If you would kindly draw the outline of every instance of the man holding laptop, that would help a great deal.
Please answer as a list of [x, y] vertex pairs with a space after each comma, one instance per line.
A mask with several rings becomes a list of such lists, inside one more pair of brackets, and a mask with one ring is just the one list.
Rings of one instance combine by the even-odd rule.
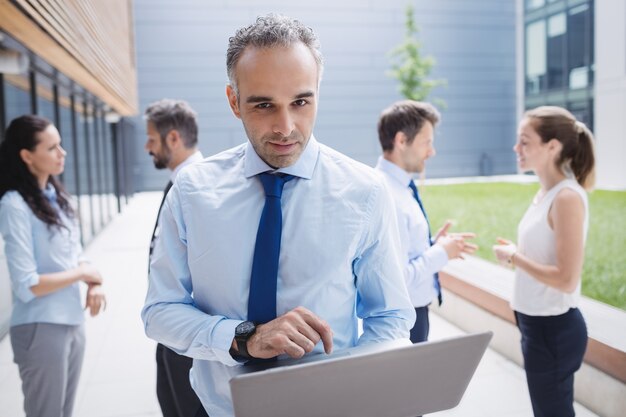
[[[160, 218], [161, 234], [152, 256], [149, 291], [142, 314], [147, 335], [180, 354], [194, 358], [190, 382], [211, 417], [232, 416], [234, 412], [228, 383], [232, 377], [246, 372], [246, 363], [283, 356], [298, 358], [305, 354], [406, 338], [416, 318], [404, 282], [398, 254], [399, 241], [393, 204], [383, 179], [373, 170], [319, 143], [313, 136], [323, 63], [318, 41], [311, 29], [285, 16], [268, 15], [241, 29], [230, 39], [227, 54], [228, 85], [226, 91], [231, 110], [242, 122], [249, 141], [181, 171], [168, 195]], [[358, 336], [358, 318], [363, 319], [363, 334]]]

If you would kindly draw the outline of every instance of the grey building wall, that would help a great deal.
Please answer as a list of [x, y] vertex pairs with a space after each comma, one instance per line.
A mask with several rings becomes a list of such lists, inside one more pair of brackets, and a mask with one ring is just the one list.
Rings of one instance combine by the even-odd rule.
[[[253, 21], [259, 15], [274, 11], [295, 17], [314, 29], [320, 38], [326, 62], [315, 134], [318, 140], [366, 164], [374, 165], [380, 150], [377, 138], [376, 123], [380, 111], [399, 98], [396, 81], [385, 75], [390, 66], [387, 52], [403, 40], [405, 1], [336, 1], [322, 0], [312, 3], [275, 0], [271, 1], [134, 0], [134, 11], [140, 106], [141, 112], [151, 102], [164, 97], [181, 98], [189, 101], [199, 114], [200, 148], [206, 156], [239, 144], [246, 140], [240, 121], [231, 114], [225, 96], [225, 55], [228, 39], [236, 29]], [[438, 62], [431, 77], [448, 79], [448, 88], [437, 88], [431, 96], [443, 98], [448, 105], [437, 133], [437, 157], [427, 163], [427, 177], [464, 176], [515, 172], [515, 163], [511, 147], [514, 143], [516, 116], [515, 0], [438, 0], [437, 2], [413, 1], [425, 53], [433, 54]], [[138, 190], [160, 190], [167, 181], [168, 172], [156, 172], [143, 147], [145, 140], [145, 126], [141, 117], [137, 117], [137, 160], [135, 171]]]

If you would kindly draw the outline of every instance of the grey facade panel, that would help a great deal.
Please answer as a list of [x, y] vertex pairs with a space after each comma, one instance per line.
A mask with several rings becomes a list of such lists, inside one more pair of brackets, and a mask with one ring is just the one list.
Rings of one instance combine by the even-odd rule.
[[[258, 2], [249, 0], [212, 2], [184, 0], [135, 0], [134, 7], [140, 109], [163, 97], [180, 98], [189, 101], [199, 114], [200, 148], [205, 155], [211, 155], [246, 140], [242, 125], [231, 113], [225, 97], [225, 55], [228, 39], [237, 28], [253, 21], [256, 16], [272, 11], [296, 17], [315, 30], [321, 41], [325, 64], [315, 136], [322, 142], [366, 164], [373, 165], [380, 152], [376, 130], [379, 111], [400, 98], [396, 82], [385, 75], [389, 68], [388, 51], [403, 40], [405, 1], [320, 1], [313, 4], [300, 4], [281, 0]], [[479, 0], [472, 2], [457, 0], [443, 0], [435, 2], [413, 2], [425, 53], [432, 54], [437, 61], [432, 77], [448, 79], [448, 87], [436, 89], [431, 96], [445, 99], [448, 108], [443, 111], [443, 122], [437, 129], [437, 156], [427, 164], [427, 177], [438, 177], [509, 173], [515, 172], [515, 162], [511, 147], [514, 143], [516, 118], [515, 62], [515, 0]], [[168, 172], [156, 172], [149, 157], [144, 153], [145, 129], [142, 117], [137, 117], [137, 147], [136, 182], [139, 190], [160, 190], [167, 181]]]

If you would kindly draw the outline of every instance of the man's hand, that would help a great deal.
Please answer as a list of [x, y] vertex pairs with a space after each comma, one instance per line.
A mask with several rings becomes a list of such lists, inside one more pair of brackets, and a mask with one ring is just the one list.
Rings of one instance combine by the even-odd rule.
[[86, 299], [85, 309], [89, 308], [91, 317], [95, 316], [106, 309], [106, 298], [102, 289], [101, 285], [93, 284], [89, 284], [87, 292]]
[[247, 342], [247, 350], [252, 357], [265, 359], [275, 357], [282, 354], [286, 354], [293, 358], [299, 358], [312, 351], [315, 345], [321, 340], [327, 354], [332, 353], [333, 343], [333, 333], [328, 323], [320, 318], [304, 307], [298, 307], [265, 324], [257, 325], [256, 331]]
[[473, 254], [478, 249], [478, 245], [465, 241], [476, 237], [475, 233], [466, 232], [448, 233], [448, 231], [452, 225], [452, 223], [449, 219], [439, 230], [435, 236], [434, 243], [441, 245], [448, 255], [448, 259], [463, 258], [462, 253]]
[[447, 236], [447, 233], [449, 229], [452, 225], [452, 221], [451, 220], [447, 220], [444, 224], [438, 231], [434, 237], [432, 241], [436, 242], [442, 237]]

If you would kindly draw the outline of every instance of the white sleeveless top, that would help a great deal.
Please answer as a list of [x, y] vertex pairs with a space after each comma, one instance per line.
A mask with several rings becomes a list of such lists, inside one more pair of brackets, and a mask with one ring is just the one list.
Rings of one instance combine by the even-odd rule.
[[[554, 232], [550, 227], [548, 221], [548, 213], [558, 192], [565, 188], [569, 188], [577, 192], [583, 201], [585, 209], [584, 232], [583, 237], [586, 242], [588, 226], [588, 203], [586, 191], [574, 179], [566, 179], [553, 186], [538, 203], [533, 202], [524, 215], [518, 227], [518, 252], [541, 264], [556, 265], [556, 246]], [[575, 292], [567, 293], [547, 285], [536, 279], [520, 268], [516, 268], [515, 275], [516, 276], [511, 306], [514, 310], [527, 315], [540, 316], [551, 316], [563, 314], [571, 308], [577, 307], [580, 296], [581, 284], [579, 279]]]

